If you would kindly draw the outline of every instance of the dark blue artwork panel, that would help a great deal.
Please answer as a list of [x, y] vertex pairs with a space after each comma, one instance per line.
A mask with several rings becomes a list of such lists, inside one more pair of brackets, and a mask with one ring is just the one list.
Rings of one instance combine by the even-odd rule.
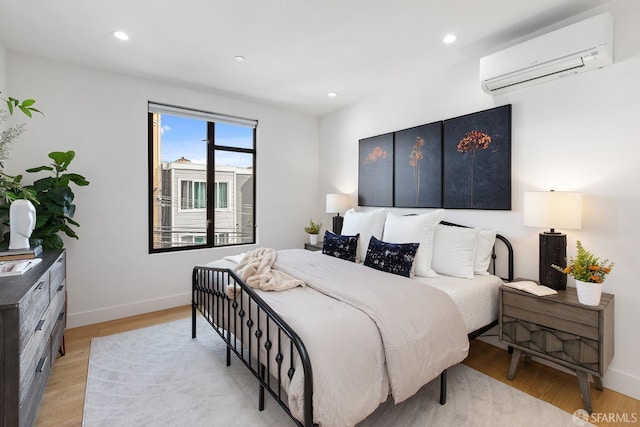
[[359, 141], [358, 197], [358, 204], [361, 206], [374, 206], [389, 207], [393, 206], [393, 133], [363, 139]]
[[443, 181], [443, 208], [511, 210], [511, 104], [451, 119], [445, 120], [443, 130], [444, 135], [443, 156], [444, 166]]
[[442, 207], [442, 122], [433, 123], [399, 131], [395, 133], [394, 155], [395, 169], [395, 207], [408, 207], [431, 208]]

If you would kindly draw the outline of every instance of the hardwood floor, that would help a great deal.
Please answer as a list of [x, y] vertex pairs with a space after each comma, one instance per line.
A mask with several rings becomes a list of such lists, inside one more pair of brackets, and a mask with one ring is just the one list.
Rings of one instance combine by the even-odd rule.
[[[65, 334], [66, 355], [57, 359], [48, 382], [34, 425], [38, 427], [61, 426], [81, 426], [91, 338], [110, 335], [189, 317], [191, 313], [190, 305], [178, 308], [67, 330]], [[472, 343], [469, 356], [463, 363], [494, 378], [538, 398], [546, 401], [570, 413], [582, 407], [579, 389], [576, 377], [535, 362], [521, 362], [513, 382], [509, 381], [506, 376], [511, 356], [505, 351], [476, 339]], [[626, 416], [629, 421], [634, 416], [640, 421], [640, 401], [631, 398], [611, 390], [599, 391], [592, 387], [592, 401], [594, 410], [611, 420], [616, 416]], [[600, 426], [612, 426], [622, 424], [618, 422], [608, 422], [593, 423]]]

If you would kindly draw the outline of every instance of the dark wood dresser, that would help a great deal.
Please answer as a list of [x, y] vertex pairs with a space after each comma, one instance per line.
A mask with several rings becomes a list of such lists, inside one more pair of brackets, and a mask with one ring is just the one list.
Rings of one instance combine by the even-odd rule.
[[66, 254], [64, 250], [45, 251], [39, 256], [43, 261], [21, 276], [0, 277], [0, 426], [28, 426], [32, 425], [54, 361], [59, 351], [63, 353], [62, 345], [66, 319]]

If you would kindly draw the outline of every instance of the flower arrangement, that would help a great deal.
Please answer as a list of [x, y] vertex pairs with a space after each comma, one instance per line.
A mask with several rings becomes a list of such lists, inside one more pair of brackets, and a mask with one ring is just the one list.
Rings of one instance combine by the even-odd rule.
[[602, 261], [597, 257], [592, 254], [583, 247], [580, 241], [577, 241], [577, 256], [571, 258], [569, 264], [564, 268], [554, 264], [551, 266], [555, 269], [563, 273], [570, 275], [576, 279], [583, 282], [602, 283], [607, 275], [611, 272], [614, 263], [606, 259]]
[[310, 219], [309, 222], [308, 226], [304, 227], [304, 231], [309, 234], [319, 234], [320, 231], [322, 226], [322, 224], [319, 220], [317, 223]]

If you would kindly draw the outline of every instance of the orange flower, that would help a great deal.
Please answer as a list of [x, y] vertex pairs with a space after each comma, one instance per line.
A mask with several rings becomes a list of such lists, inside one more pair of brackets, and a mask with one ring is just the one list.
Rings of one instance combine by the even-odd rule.
[[600, 269], [600, 267], [596, 265], [589, 265], [589, 267], [588, 267], [590, 271], [599, 271]]
[[596, 283], [601, 283], [602, 281], [602, 280], [599, 276], [592, 274], [591, 276], [591, 280]]
[[564, 273], [568, 274], [571, 273], [571, 267], [568, 266], [564, 268]]
[[611, 272], [611, 268], [608, 268], [606, 267], [601, 270], [606, 274], [610, 273]]

